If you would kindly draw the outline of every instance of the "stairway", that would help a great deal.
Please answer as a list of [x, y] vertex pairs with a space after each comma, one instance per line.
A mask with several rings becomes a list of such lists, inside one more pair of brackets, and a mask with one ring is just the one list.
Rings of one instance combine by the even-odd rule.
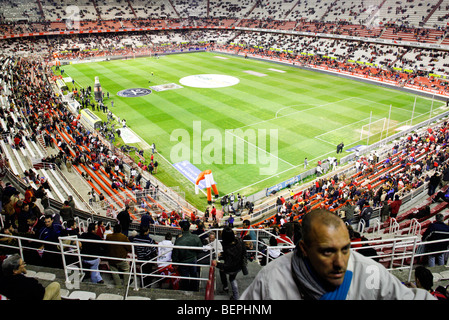
[[438, 3], [433, 6], [431, 11], [420, 24], [421, 27], [425, 26], [425, 25], [430, 18], [442, 3], [443, 1], [444, 0], [439, 0]]

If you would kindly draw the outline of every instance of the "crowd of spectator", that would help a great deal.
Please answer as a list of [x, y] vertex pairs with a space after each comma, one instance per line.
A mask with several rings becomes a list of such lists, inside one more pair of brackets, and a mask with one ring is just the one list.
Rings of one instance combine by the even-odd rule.
[[[445, 63], [446, 53], [435, 49], [418, 49], [410, 47], [379, 44], [341, 39], [333, 39], [255, 32], [243, 32], [233, 37], [233, 32], [203, 30], [199, 31], [166, 31], [157, 34], [136, 32], [128, 34], [97, 34], [61, 36], [50, 37], [45, 41], [33, 38], [28, 41], [21, 41], [17, 39], [4, 40], [1, 44], [4, 50], [20, 53], [29, 50], [33, 52], [46, 55], [46, 61], [54, 64], [54, 53], [57, 52], [59, 59], [86, 59], [111, 56], [120, 56], [153, 55], [157, 53], [186, 50], [193, 48], [223, 49], [228, 51], [252, 54], [289, 61], [300, 65], [324, 67], [355, 73], [363, 77], [368, 76], [396, 82], [398, 86], [411, 85], [430, 89], [448, 91], [448, 82], [446, 78], [449, 73], [449, 64]], [[233, 43], [223, 44], [229, 38], [234, 38]], [[210, 41], [201, 41], [206, 38]]]
[[[50, 47], [45, 47], [43, 43], [39, 44], [32, 41], [28, 43], [14, 40], [3, 42], [4, 48], [16, 48], [11, 51], [25, 51], [29, 48], [34, 47], [33, 51], [46, 55], [45, 60], [49, 63], [54, 63], [54, 52], [59, 52], [59, 59], [84, 59], [122, 55], [152, 55], [166, 52], [187, 50], [198, 47], [210, 49], [224, 50], [239, 53], [251, 54], [288, 61], [300, 65], [315, 67], [324, 67], [353, 73], [363, 77], [367, 76], [395, 82], [398, 86], [411, 85], [430, 89], [447, 91], [449, 83], [446, 78], [449, 70], [449, 65], [445, 63], [446, 53], [441, 51], [423, 49], [418, 51], [409, 47], [399, 47], [361, 42], [353, 42], [341, 39], [332, 39], [300, 37], [285, 35], [281, 36], [262, 33], [242, 33], [235, 39], [240, 45], [200, 41], [210, 32], [200, 31], [196, 32], [168, 32], [158, 37], [151, 36], [153, 40], [150, 45], [146, 34], [132, 34], [132, 45], [126, 45], [126, 35], [99, 35], [67, 36], [63, 38], [49, 38]], [[219, 36], [231, 36], [226, 32], [220, 32]], [[40, 46], [44, 51], [38, 51]], [[299, 39], [301, 46], [297, 46]], [[439, 76], [433, 76], [435, 72]]]
[[324, 208], [339, 214], [350, 226], [361, 219], [365, 221], [365, 227], [368, 228], [372, 217], [373, 209], [380, 209], [382, 222], [397, 217], [401, 207], [401, 199], [429, 182], [429, 195], [433, 197], [435, 188], [448, 183], [449, 179], [449, 169], [447, 147], [447, 143], [449, 139], [449, 122], [443, 122], [434, 128], [409, 135], [395, 144], [382, 161], [374, 152], [366, 156], [359, 157], [355, 164], [355, 174], [338, 176], [337, 174], [328, 178], [317, 178], [311, 186], [296, 194], [292, 193], [286, 200], [283, 196], [277, 197], [277, 214], [272, 218], [265, 220], [261, 227], [281, 226], [290, 221], [300, 221], [303, 215], [317, 208]]
[[[144, 195], [151, 194], [154, 198], [158, 197], [158, 186], [142, 179], [142, 169], [152, 174], [157, 174], [157, 162], [152, 157], [147, 161], [134, 164], [128, 173], [124, 168], [124, 160], [123, 153], [118, 151], [112, 143], [107, 143], [107, 138], [111, 136], [118, 137], [120, 131], [112, 130], [115, 124], [104, 125], [102, 132], [107, 136], [106, 138], [84, 127], [75, 115], [73, 115], [56, 95], [47, 80], [51, 75], [51, 71], [32, 59], [20, 59], [16, 65], [10, 64], [12, 78], [11, 82], [12, 92], [9, 97], [10, 105], [7, 109], [0, 108], [2, 112], [1, 116], [11, 124], [3, 134], [10, 134], [15, 136], [12, 148], [20, 148], [21, 139], [28, 139], [40, 144], [37, 137], [41, 137], [46, 147], [57, 151], [41, 159], [41, 161], [59, 168], [65, 168], [70, 172], [73, 167], [86, 167], [86, 170], [80, 170], [81, 177], [87, 181], [92, 183], [93, 178], [88, 171], [104, 171], [112, 189], [123, 190], [129, 190], [131, 195], [125, 199], [124, 204], [129, 205], [137, 212], [154, 209], [154, 204], [143, 205]], [[109, 208], [113, 200], [104, 195], [105, 190], [92, 188], [89, 194], [89, 203], [98, 202], [102, 208]], [[25, 184], [35, 183], [38, 188], [48, 182], [40, 176], [31, 168], [22, 174]], [[154, 218], [156, 224], [170, 224], [166, 212], [159, 212], [159, 216]], [[13, 113], [23, 126], [18, 126], [11, 116]], [[114, 217], [114, 210], [108, 209], [109, 216]], [[99, 110], [98, 103], [92, 103], [93, 107]], [[81, 99], [86, 99], [88, 91], [82, 90], [86, 94]], [[121, 128], [121, 123], [117, 127]]]

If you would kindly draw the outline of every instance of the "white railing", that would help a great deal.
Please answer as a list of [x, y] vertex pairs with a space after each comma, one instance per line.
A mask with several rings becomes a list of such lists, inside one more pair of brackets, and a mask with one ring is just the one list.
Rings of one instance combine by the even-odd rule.
[[[0, 243], [0, 247], [7, 248], [11, 250], [18, 250], [22, 258], [25, 259], [26, 252], [37, 251], [42, 250], [37, 248], [47, 245], [54, 247], [58, 247], [59, 251], [44, 249], [46, 253], [61, 255], [61, 264], [64, 270], [66, 287], [75, 289], [79, 286], [85, 275], [86, 271], [93, 271], [89, 268], [83, 267], [82, 261], [86, 259], [89, 260], [99, 258], [104, 261], [126, 261], [130, 264], [129, 272], [108, 270], [101, 270], [101, 273], [124, 275], [129, 276], [129, 282], [124, 284], [127, 292], [131, 286], [131, 279], [134, 279], [133, 285], [135, 290], [139, 290], [139, 284], [144, 277], [158, 278], [147, 286], [154, 284], [164, 279], [190, 279], [188, 280], [207, 283], [210, 278], [202, 278], [199, 271], [197, 277], [186, 277], [179, 275], [162, 275], [157, 272], [157, 257], [150, 260], [139, 260], [137, 257], [135, 247], [168, 247], [173, 249], [188, 250], [195, 250], [201, 252], [208, 252], [204, 257], [211, 257], [213, 248], [207, 247], [167, 246], [156, 244], [151, 244], [128, 242], [122, 242], [102, 240], [95, 240], [81, 239], [76, 236], [59, 237], [58, 242], [51, 242], [24, 237], [7, 235], [1, 234], [2, 237], [14, 239], [18, 242], [14, 245], [10, 245], [6, 243]], [[100, 244], [105, 246], [110, 245], [125, 245], [130, 247], [131, 251], [125, 259], [107, 256], [94, 256], [81, 253], [82, 244], [87, 242]], [[212, 259], [209, 259], [209, 264], [169, 262], [174, 266], [194, 266], [199, 268], [204, 267], [210, 268]], [[152, 264], [156, 266], [155, 271], [149, 274], [143, 273], [140, 267], [145, 264]], [[69, 263], [66, 261], [73, 261]]]
[[[158, 273], [157, 256], [148, 261], [137, 259], [135, 247], [168, 247], [174, 249], [197, 250], [205, 253], [202, 257], [207, 259], [205, 263], [193, 264], [170, 262], [173, 266], [195, 266], [199, 268], [210, 268], [212, 259], [216, 259], [215, 254], [218, 250], [209, 246], [199, 247], [190, 247], [170, 245], [166, 246], [158, 244], [149, 244], [129, 242], [121, 242], [101, 240], [90, 240], [73, 237], [60, 237], [58, 242], [51, 242], [16, 236], [2, 234], [2, 238], [12, 238], [16, 240], [14, 245], [6, 242], [0, 242], [0, 248], [8, 248], [10, 253], [18, 250], [23, 259], [25, 252], [38, 250], [35, 244], [57, 246], [59, 251], [45, 251], [60, 254], [62, 258], [62, 262], [68, 287], [81, 283], [86, 271], [91, 271], [91, 269], [83, 267], [82, 260], [87, 259], [116, 260], [123, 261], [123, 259], [105, 256], [92, 256], [81, 253], [80, 244], [87, 242], [98, 243], [104, 245], [125, 245], [130, 246], [131, 252], [125, 260], [129, 262], [130, 268], [128, 272], [105, 270], [99, 270], [103, 273], [129, 275], [129, 279], [134, 278], [133, 289], [139, 291], [139, 283], [143, 284], [143, 277], [151, 277], [152, 281], [150, 285], [166, 279], [188, 279], [178, 275], [162, 275]], [[369, 248], [376, 253], [370, 257], [379, 262], [389, 270], [408, 270], [408, 279], [411, 279], [413, 268], [424, 257], [440, 253], [449, 254], [449, 248], [436, 252], [428, 252], [424, 249], [426, 245], [441, 242], [449, 242], [449, 239], [422, 242], [418, 236], [397, 236], [393, 238], [353, 242], [351, 250], [358, 251]], [[248, 249], [248, 255], [253, 254], [256, 260], [267, 259], [267, 262], [272, 261], [270, 257], [266, 258], [268, 249], [272, 248], [265, 239], [275, 235], [264, 229], [234, 229], [237, 238], [244, 231], [254, 231], [256, 235], [256, 240], [251, 240], [253, 246]], [[285, 255], [294, 249], [296, 245], [277, 245]], [[151, 273], [142, 272], [141, 266], [145, 264], [151, 264], [155, 266]], [[198, 277], [187, 278], [205, 283], [210, 279], [201, 276], [201, 272], [198, 272]], [[212, 229], [205, 233], [215, 232], [217, 237], [221, 229]], [[127, 292], [131, 288], [130, 281], [125, 285]]]
[[411, 221], [408, 233], [408, 235], [417, 235], [421, 234], [421, 231], [422, 227], [420, 222], [415, 218], [414, 217]]
[[[126, 288], [126, 293], [131, 287], [131, 282], [136, 291], [141, 287], [145, 287], [142, 280], [147, 277], [151, 277], [153, 281], [145, 286], [153, 285], [164, 279], [188, 279], [192, 281], [207, 282], [209, 278], [201, 278], [199, 270], [196, 277], [186, 277], [179, 275], [163, 275], [158, 272], [158, 255], [150, 260], [138, 260], [136, 252], [136, 246], [140, 247], [169, 248], [182, 250], [209, 251], [208, 256], [212, 256], [212, 248], [208, 249], [204, 247], [193, 247], [168, 245], [150, 244], [130, 242], [122, 242], [102, 240], [102, 241], [84, 239], [80, 239], [76, 237], [71, 236], [69, 237], [60, 237], [60, 243], [62, 259], [66, 278], [66, 284], [72, 287], [78, 285], [83, 280], [86, 271], [93, 271], [89, 268], [83, 267], [82, 260], [90, 260], [98, 258], [108, 261], [126, 261], [130, 264], [129, 272], [108, 270], [101, 270], [101, 273], [128, 275], [128, 283], [124, 284]], [[131, 251], [125, 259], [107, 256], [94, 256], [81, 253], [82, 244], [87, 242], [94, 243], [98, 243], [104, 245], [121, 245], [130, 247]], [[181, 263], [171, 261], [170, 264], [174, 266], [190, 266], [199, 268], [204, 267], [210, 268], [211, 264], [189, 263]], [[141, 268], [145, 265], [153, 265], [152, 273], [144, 273]], [[68, 257], [76, 257], [75, 261], [71, 263], [67, 263]], [[70, 240], [71, 244], [64, 244], [64, 240]], [[134, 279], [133, 283], [130, 279]]]
[[399, 224], [395, 218], [391, 218], [390, 221], [389, 229], [388, 229], [390, 234], [395, 234], [395, 235], [399, 232], [400, 228]]
[[365, 227], [366, 223], [365, 220], [361, 219], [360, 219], [357, 226], [357, 230], [359, 233], [363, 233], [365, 231]]
[[381, 229], [382, 224], [379, 218], [375, 218], [369, 223], [372, 223], [374, 225], [373, 230], [373, 234], [375, 234], [380, 235]]

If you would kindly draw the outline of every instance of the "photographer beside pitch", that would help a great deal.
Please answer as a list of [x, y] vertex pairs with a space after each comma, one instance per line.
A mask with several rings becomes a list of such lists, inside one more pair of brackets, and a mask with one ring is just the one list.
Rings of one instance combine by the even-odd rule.
[[330, 211], [318, 209], [305, 215], [302, 223], [303, 237], [293, 253], [287, 254], [267, 264], [258, 274], [251, 285], [244, 291], [240, 298], [242, 300], [436, 300], [431, 294], [421, 289], [407, 287], [379, 263], [352, 250], [348, 230], [342, 219]]

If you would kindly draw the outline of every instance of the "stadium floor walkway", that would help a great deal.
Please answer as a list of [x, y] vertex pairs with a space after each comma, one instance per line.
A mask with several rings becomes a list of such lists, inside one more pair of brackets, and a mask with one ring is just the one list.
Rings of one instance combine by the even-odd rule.
[[[79, 284], [68, 285], [66, 284], [64, 271], [61, 269], [44, 267], [40, 266], [27, 265], [27, 268], [29, 276], [35, 277], [45, 286], [54, 281], [60, 282], [62, 295], [68, 296], [75, 291], [94, 293], [97, 298], [101, 295], [114, 295], [124, 297], [126, 296], [126, 288], [115, 288], [111, 274], [101, 273], [105, 284], [95, 284], [91, 283], [88, 276]], [[205, 300], [204, 288], [205, 282], [201, 286], [200, 292], [194, 292], [154, 288], [141, 288], [135, 290], [132, 283], [129, 289], [127, 296], [134, 296], [146, 298], [153, 300]], [[245, 276], [240, 272], [237, 277], [238, 285], [241, 294], [251, 283], [261, 267], [257, 262], [248, 262], [248, 268], [249, 274]], [[230, 300], [230, 294], [224, 292], [219, 278], [218, 269], [216, 271], [216, 281], [215, 300]], [[207, 278], [208, 272], [208, 268], [202, 268], [201, 278]]]

